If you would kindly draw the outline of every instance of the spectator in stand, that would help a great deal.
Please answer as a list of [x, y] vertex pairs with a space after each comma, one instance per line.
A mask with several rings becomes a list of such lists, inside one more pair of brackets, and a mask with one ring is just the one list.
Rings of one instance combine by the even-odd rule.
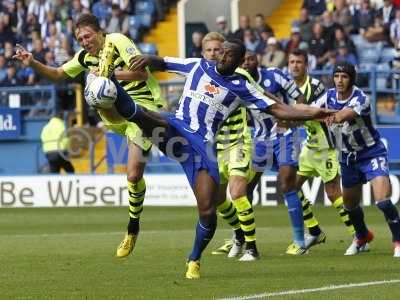
[[390, 39], [396, 49], [400, 49], [400, 9], [396, 9], [395, 15], [395, 19], [392, 22], [390, 26]]
[[307, 43], [307, 42], [302, 41], [304, 42], [300, 42], [299, 49], [307, 52], [308, 54], [308, 69], [309, 71], [314, 70], [316, 69], [317, 63], [317, 58], [313, 55], [309, 53], [309, 47]]
[[266, 67], [274, 67], [281, 68], [285, 66], [285, 54], [281, 49], [280, 51], [278, 42], [275, 37], [270, 37], [267, 42], [267, 46], [265, 54], [262, 56], [261, 60], [261, 64]]
[[14, 47], [12, 42], [8, 41], [7, 40], [4, 44], [4, 55], [7, 62], [14, 60], [12, 58], [12, 57], [14, 54]]
[[333, 49], [338, 49], [340, 44], [345, 43], [350, 53], [352, 53], [356, 54], [356, 48], [353, 42], [346, 33], [343, 27], [337, 27], [335, 30], [335, 38], [333, 42]]
[[255, 53], [256, 51], [258, 57], [263, 55], [267, 46], [267, 42], [270, 37], [272, 37], [271, 33], [268, 31], [265, 30], [260, 32], [260, 39], [258, 44], [255, 50]]
[[330, 49], [332, 49], [335, 36], [335, 29], [339, 27], [340, 26], [339, 24], [334, 22], [333, 15], [334, 14], [330, 11], [325, 11], [322, 16], [322, 20], [321, 23], [324, 28], [324, 35], [327, 41], [329, 50]]
[[55, 27], [57, 32], [61, 32], [62, 27], [61, 26], [61, 22], [57, 21], [56, 20], [56, 15], [54, 11], [48, 11], [46, 17], [46, 21], [41, 24], [41, 36], [42, 38], [46, 38], [51, 36], [51, 32], [52, 30], [54, 31], [55, 30], [50, 27]]
[[10, 60], [7, 64], [7, 68], [6, 70], [7, 74], [5, 79], [3, 79], [0, 83], [0, 87], [4, 87], [17, 86], [21, 85], [21, 83], [19, 79], [16, 75], [16, 68], [15, 64], [11, 61]]
[[111, 33], [115, 32], [119, 32], [125, 35], [129, 35], [129, 28], [130, 24], [129, 17], [120, 9], [119, 5], [113, 3], [111, 13], [111, 17], [107, 23], [106, 32]]
[[353, 25], [352, 16], [348, 6], [346, 2], [346, 0], [336, 0], [335, 3], [335, 9], [333, 13], [333, 21], [342, 26], [345, 30], [347, 34], [348, 34], [353, 31]]
[[98, 19], [102, 28], [105, 29], [106, 27], [107, 22], [111, 14], [111, 5], [108, 0], [101, 0], [93, 4], [92, 8], [92, 12]]
[[239, 19], [239, 29], [236, 30], [233, 35], [235, 36], [233, 37], [243, 41], [244, 35], [244, 31], [247, 29], [251, 29], [250, 25], [250, 21], [249, 16], [245, 15], [241, 15]]
[[27, 10], [26, 8], [23, 0], [17, 0], [16, 3], [17, 24], [17, 33], [18, 39], [22, 39], [24, 34], [27, 34], [22, 30], [24, 30], [25, 24], [27, 17]]
[[83, 12], [84, 14], [84, 9], [83, 5], [82, 5], [80, 0], [73, 0], [72, 3], [72, 7], [70, 15], [73, 19], [75, 21]]
[[391, 0], [383, 0], [383, 5], [378, 11], [378, 15], [382, 17], [383, 22], [384, 26], [388, 28], [390, 27], [390, 23], [395, 19], [395, 9]]
[[265, 18], [263, 14], [259, 13], [260, 14], [256, 14], [254, 19], [256, 39], [261, 39], [261, 32], [265, 31], [269, 32], [270, 36], [272, 36], [274, 35], [273, 30], [266, 22]]
[[336, 56], [336, 60], [337, 62], [341, 61], [345, 61], [350, 63], [353, 65], [357, 65], [357, 58], [354, 53], [350, 53], [346, 43], [344, 42], [340, 42], [339, 44], [338, 51]]
[[299, 19], [292, 22], [292, 28], [294, 27], [299, 28], [301, 37], [303, 41], [309, 42], [311, 40], [312, 36], [312, 30], [313, 22], [309, 16], [308, 10], [306, 8], [302, 8], [300, 12], [300, 16]]
[[256, 37], [253, 30], [252, 29], [248, 29], [244, 31], [244, 43], [247, 50], [254, 52], [259, 44], [259, 41]]
[[14, 1], [10, 1], [8, 2], [7, 3], [7, 9], [4, 11], [3, 16], [3, 20], [8, 27], [9, 27], [13, 34], [17, 34], [17, 30], [18, 18], [16, 9], [16, 5]]
[[14, 35], [9, 27], [5, 25], [2, 18], [0, 16], [0, 47], [4, 47], [4, 45], [6, 41], [14, 41]]
[[192, 33], [192, 44], [189, 49], [187, 57], [192, 58], [201, 58], [202, 56], [202, 40], [204, 36], [204, 35], [202, 32], [196, 31]]
[[329, 45], [327, 40], [324, 35], [324, 27], [318, 22], [313, 25], [313, 36], [309, 44], [309, 49], [310, 53], [317, 57], [317, 68], [320, 69], [325, 63], [328, 57], [328, 55]]
[[303, 3], [302, 8], [306, 8], [308, 11], [310, 16], [314, 18], [314, 17], [319, 16], [327, 9], [325, 0], [304, 0]]
[[58, 66], [60, 66], [64, 63], [72, 58], [73, 54], [73, 52], [71, 49], [69, 41], [67, 37], [63, 36], [59, 44], [56, 44], [54, 51], [55, 61]]
[[376, 15], [374, 19], [374, 25], [367, 28], [364, 32], [363, 36], [368, 42], [372, 43], [381, 41], [384, 42], [389, 42], [389, 32], [388, 28], [384, 25], [382, 17], [380, 15]]
[[34, 14], [29, 14], [28, 13], [26, 22], [24, 25], [24, 33], [29, 36], [33, 31], [37, 31], [40, 32], [41, 30], [41, 25], [38, 23], [37, 18]]
[[16, 75], [21, 85], [33, 85], [36, 83], [34, 70], [31, 67], [21, 64], [18, 69]]
[[232, 35], [232, 33], [229, 28], [225, 16], [221, 15], [220, 17], [219, 15], [216, 19], [217, 32], [221, 34], [226, 39], [231, 37]]
[[286, 58], [288, 57], [289, 53], [298, 48], [302, 40], [299, 28], [293, 27], [292, 27], [291, 31], [291, 35], [289, 40], [286, 45], [285, 50]]
[[55, 2], [55, 6], [57, 9], [57, 19], [61, 22], [62, 26], [63, 31], [64, 30], [66, 25], [67, 20], [70, 18], [71, 14], [71, 8], [70, 1], [62, 0], [54, 0]]
[[355, 22], [354, 26], [356, 31], [360, 32], [358, 33], [363, 34], [368, 27], [374, 26], [374, 23], [375, 11], [371, 6], [370, 0], [362, 0], [360, 9], [356, 11], [354, 18], [354, 22]]
[[28, 14], [33, 14], [35, 15], [37, 19], [39, 24], [43, 24], [45, 21], [47, 12], [51, 10], [52, 10], [51, 1], [49, 0], [32, 0], [29, 2], [28, 9]]
[[46, 50], [42, 39], [37, 39], [33, 41], [33, 49], [32, 53], [34, 58], [43, 63], [45, 62], [45, 56]]
[[6, 60], [4, 56], [5, 55], [0, 55], [0, 82], [1, 82], [7, 77], [7, 73]]

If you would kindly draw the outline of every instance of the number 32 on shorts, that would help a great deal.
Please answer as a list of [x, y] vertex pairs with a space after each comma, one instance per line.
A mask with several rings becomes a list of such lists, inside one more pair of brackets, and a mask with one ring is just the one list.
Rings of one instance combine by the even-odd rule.
[[379, 169], [383, 170], [387, 170], [387, 161], [385, 157], [379, 157], [371, 160], [372, 170], [376, 170]]

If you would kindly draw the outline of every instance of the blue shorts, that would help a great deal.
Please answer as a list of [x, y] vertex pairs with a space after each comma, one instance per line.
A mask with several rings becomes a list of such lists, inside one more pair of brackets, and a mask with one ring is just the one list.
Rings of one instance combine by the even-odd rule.
[[218, 186], [219, 184], [219, 171], [218, 167], [216, 149], [215, 145], [204, 142], [204, 137], [193, 131], [184, 123], [171, 114], [163, 114], [164, 117], [170, 125], [159, 148], [164, 154], [180, 163], [192, 188], [194, 188], [195, 182], [197, 175], [200, 170], [206, 170]]
[[346, 188], [350, 188], [356, 185], [365, 183], [372, 180], [374, 178], [380, 176], [389, 176], [388, 160], [386, 147], [381, 143], [380, 143], [372, 147], [357, 152], [353, 154], [346, 153], [342, 153], [341, 161], [340, 161], [342, 177], [342, 186]]
[[274, 171], [278, 171], [280, 166], [288, 165], [296, 167], [298, 166], [298, 158], [300, 146], [297, 136], [297, 134], [293, 132], [285, 136], [281, 136], [272, 141], [256, 141], [254, 147], [252, 165], [253, 163], [253, 169], [257, 172], [264, 172], [266, 169]]

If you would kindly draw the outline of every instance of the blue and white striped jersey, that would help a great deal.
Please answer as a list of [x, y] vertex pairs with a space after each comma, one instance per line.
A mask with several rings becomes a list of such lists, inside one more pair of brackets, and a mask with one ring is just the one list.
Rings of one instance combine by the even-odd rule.
[[[279, 69], [277, 68], [266, 68], [262, 67], [258, 69], [258, 78], [257, 83], [266, 91], [278, 97], [286, 104], [292, 104], [302, 94], [295, 82]], [[254, 124], [253, 125], [254, 129], [253, 133], [253, 137], [258, 140], [265, 140], [267, 139], [272, 140], [281, 134], [277, 132], [277, 122], [273, 116], [263, 113], [259, 113], [253, 114], [251, 111]], [[291, 129], [285, 130], [284, 135], [292, 133]]]
[[187, 126], [188, 130], [196, 132], [205, 138], [205, 141], [214, 141], [218, 130], [222, 123], [240, 104], [251, 110], [261, 110], [266, 111], [269, 106], [276, 102], [267, 97], [260, 92], [241, 75], [236, 73], [230, 76], [223, 76], [216, 71], [216, 63], [202, 59], [194, 58], [184, 59], [165, 57], [166, 71], [174, 72], [186, 76], [185, 86], [177, 110], [175, 114], [176, 118], [183, 121], [183, 126]]
[[345, 100], [338, 100], [336, 89], [330, 89], [314, 102], [312, 105], [318, 107], [324, 107], [338, 110], [349, 109], [353, 110], [358, 115], [355, 119], [331, 126], [330, 129], [333, 133], [333, 139], [337, 149], [346, 153], [359, 151], [374, 146], [380, 142], [380, 136], [377, 130], [374, 127], [370, 115], [371, 110], [369, 98], [363, 91], [356, 87], [353, 87], [353, 92], [349, 98]]

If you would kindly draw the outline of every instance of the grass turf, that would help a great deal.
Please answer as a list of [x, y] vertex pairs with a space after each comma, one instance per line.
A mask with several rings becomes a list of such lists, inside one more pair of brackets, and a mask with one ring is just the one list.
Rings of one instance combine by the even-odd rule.
[[[193, 281], [184, 279], [185, 259], [192, 246], [196, 216], [195, 207], [146, 207], [143, 214], [141, 231], [136, 248], [129, 258], [119, 259], [114, 257], [116, 248], [123, 236], [128, 216], [126, 208], [0, 209], [0, 299], [208, 299], [239, 296], [362, 282], [400, 279], [400, 261], [393, 258], [389, 231], [381, 213], [374, 206], [365, 209], [367, 223], [375, 233], [375, 239], [371, 246], [371, 252], [352, 257], [342, 256], [351, 241], [334, 208], [316, 206], [314, 211], [327, 235], [327, 243], [312, 248], [308, 255], [292, 257], [283, 254], [291, 239], [286, 207], [255, 207], [258, 243], [262, 258], [259, 262], [245, 263], [210, 254], [211, 250], [220, 245], [223, 239], [232, 236], [229, 227], [220, 219], [216, 235], [204, 253], [201, 268], [201, 280]], [[383, 299], [393, 299], [400, 296], [400, 283], [387, 285], [370, 286], [277, 297], [283, 299], [369, 299], [376, 297]]]

